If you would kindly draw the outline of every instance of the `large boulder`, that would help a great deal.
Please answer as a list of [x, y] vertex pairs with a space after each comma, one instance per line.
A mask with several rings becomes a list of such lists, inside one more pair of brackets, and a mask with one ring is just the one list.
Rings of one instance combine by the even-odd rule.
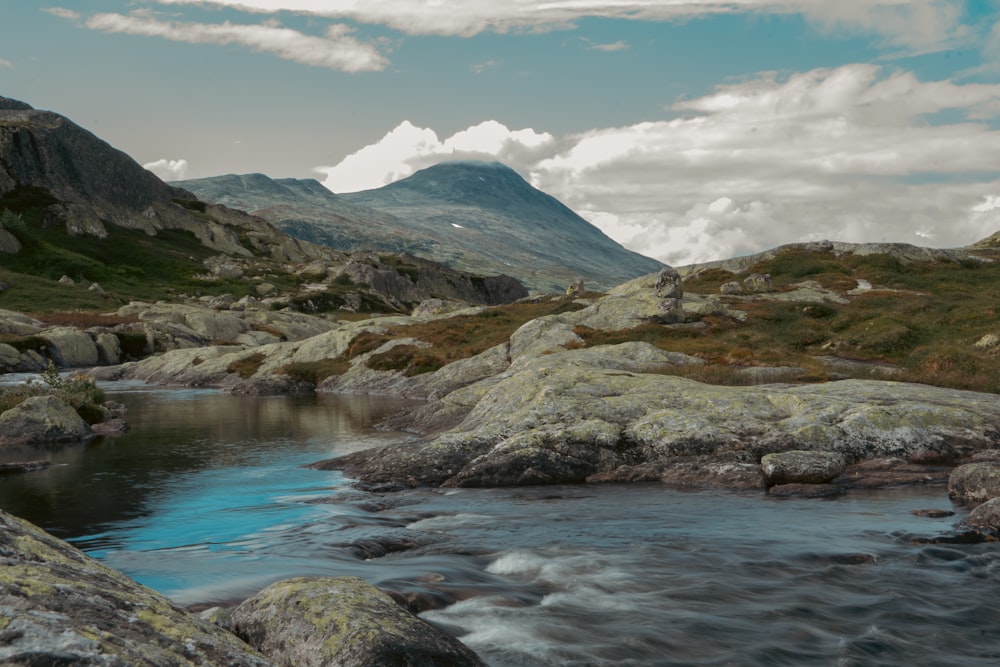
[[50, 354], [59, 366], [73, 368], [89, 367], [97, 365], [100, 360], [100, 354], [94, 339], [86, 333], [72, 327], [55, 327], [43, 331], [40, 335], [47, 343]]
[[185, 613], [165, 597], [142, 586], [29, 523], [0, 510], [0, 654], [0, 664], [28, 666], [75, 665], [149, 667], [177, 666], [264, 667], [271, 664], [232, 634], [215, 625]]
[[460, 642], [413, 615], [380, 590], [361, 579], [352, 577], [302, 577], [276, 582], [241, 604], [232, 612], [230, 623], [238, 635], [280, 664], [301, 667], [337, 666], [342, 667], [458, 667], [483, 665], [476, 655]]
[[1000, 462], [976, 462], [957, 467], [949, 477], [948, 488], [949, 497], [955, 502], [965, 505], [974, 506], [1000, 496]]
[[94, 436], [93, 430], [70, 405], [53, 395], [29, 397], [18, 405], [0, 414], [0, 445], [35, 444], [80, 441]]

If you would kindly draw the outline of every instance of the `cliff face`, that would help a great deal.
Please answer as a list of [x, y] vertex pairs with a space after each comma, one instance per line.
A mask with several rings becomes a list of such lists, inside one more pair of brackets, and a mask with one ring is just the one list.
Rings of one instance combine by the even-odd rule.
[[71, 235], [107, 236], [106, 223], [144, 231], [151, 236], [166, 228], [190, 231], [206, 246], [223, 253], [247, 256], [261, 254], [283, 260], [307, 260], [323, 256], [319, 249], [290, 238], [262, 219], [224, 210], [215, 211], [213, 215], [202, 215], [175, 202], [195, 199], [193, 195], [163, 182], [124, 153], [63, 116], [49, 111], [39, 111], [22, 102], [0, 96], [0, 201], [28, 197], [45, 204], [45, 223], [64, 226]]

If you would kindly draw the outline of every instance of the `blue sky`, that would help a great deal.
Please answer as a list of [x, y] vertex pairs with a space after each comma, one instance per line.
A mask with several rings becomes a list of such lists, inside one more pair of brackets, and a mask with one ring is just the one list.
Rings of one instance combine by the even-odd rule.
[[797, 240], [898, 241], [937, 247], [965, 245], [1000, 230], [1000, 2], [929, 0], [735, 0], [723, 3], [692, 0], [419, 0], [93, 0], [55, 4], [0, 0], [0, 94], [64, 114], [124, 151], [166, 180], [258, 171], [274, 177], [315, 177], [338, 193], [376, 187], [441, 160], [474, 158], [502, 160], [628, 247], [676, 265], [738, 255]]

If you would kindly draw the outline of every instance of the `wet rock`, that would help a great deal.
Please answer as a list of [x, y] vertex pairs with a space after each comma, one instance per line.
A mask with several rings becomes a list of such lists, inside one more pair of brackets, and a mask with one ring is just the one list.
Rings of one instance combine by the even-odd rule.
[[473, 652], [458, 641], [408, 612], [388, 595], [361, 579], [352, 577], [294, 578], [273, 584], [237, 607], [232, 613], [231, 622], [235, 632], [246, 641], [281, 664], [303, 667], [334, 665], [345, 667], [404, 665], [412, 667], [484, 665]]
[[984, 502], [973, 509], [969, 516], [964, 519], [962, 523], [962, 527], [969, 527], [987, 535], [995, 536], [1000, 535], [1000, 497]]
[[955, 515], [955, 512], [950, 510], [936, 509], [919, 509], [910, 511], [912, 515], [930, 518], [944, 518]]
[[883, 457], [848, 465], [842, 476], [835, 481], [839, 484], [851, 488], [883, 488], [895, 486], [938, 484], [945, 485], [952, 470], [951, 466], [934, 466], [914, 464], [900, 457]]
[[955, 502], [969, 506], [974, 506], [1000, 496], [1000, 463], [988, 462], [981, 462], [962, 465], [954, 469], [949, 478], [948, 485], [948, 495]]
[[772, 486], [767, 491], [768, 495], [780, 497], [804, 497], [815, 498], [839, 496], [847, 493], [847, 488], [834, 484], [818, 483], [785, 483]]
[[52, 462], [45, 460], [34, 460], [30, 461], [0, 463], [0, 475], [4, 475], [35, 471], [44, 469], [50, 466]]
[[836, 453], [793, 450], [765, 455], [761, 462], [763, 471], [769, 486], [788, 484], [825, 484], [837, 478], [844, 472], [846, 465], [842, 456]]
[[93, 437], [94, 431], [69, 404], [52, 395], [30, 397], [18, 405], [0, 414], [0, 445], [54, 443], [80, 441]]
[[264, 667], [271, 664], [232, 634], [208, 622], [187, 614], [161, 595], [142, 586], [25, 521], [0, 511], [0, 655], [0, 663], [7, 665], [76, 665], [150, 667], [189, 665], [208, 667]]

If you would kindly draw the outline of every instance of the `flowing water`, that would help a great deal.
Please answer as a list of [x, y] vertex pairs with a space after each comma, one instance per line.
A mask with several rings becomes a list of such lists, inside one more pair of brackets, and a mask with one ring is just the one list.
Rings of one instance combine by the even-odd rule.
[[127, 404], [132, 431], [124, 437], [41, 451], [4, 452], [4, 459], [47, 458], [55, 464], [46, 470], [0, 478], [0, 507], [38, 524], [185, 606], [237, 601], [276, 579], [305, 574], [361, 576], [427, 609], [421, 617], [459, 637], [493, 666], [562, 665], [884, 665], [983, 666], [1000, 664], [1000, 546], [935, 544], [917, 539], [945, 534], [962, 515], [936, 519], [912, 515], [914, 509], [952, 509], [942, 487], [857, 493], [833, 499], [777, 499], [758, 494], [674, 490], [657, 485], [570, 486], [483, 490], [418, 490], [375, 496], [355, 492], [341, 473], [303, 469], [302, 464], [355, 450], [403, 440], [410, 436], [371, 430], [380, 417], [402, 408], [398, 400], [331, 396], [238, 398], [211, 391], [109, 384], [111, 397]]

